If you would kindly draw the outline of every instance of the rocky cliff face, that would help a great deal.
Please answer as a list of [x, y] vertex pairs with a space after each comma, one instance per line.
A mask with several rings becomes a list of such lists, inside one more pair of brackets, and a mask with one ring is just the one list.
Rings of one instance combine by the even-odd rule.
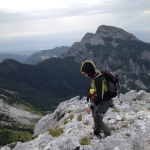
[[[150, 93], [146, 93], [145, 91], [141, 91], [137, 92], [133, 90], [123, 95], [120, 95], [120, 101], [118, 97], [114, 98], [114, 102], [117, 108], [117, 111], [110, 108], [104, 117], [104, 122], [108, 124], [111, 129], [112, 135], [105, 138], [99, 139], [92, 135], [93, 131], [93, 119], [91, 114], [86, 114], [85, 110], [87, 106], [85, 96], [81, 100], [78, 96], [66, 101], [61, 103], [57, 108], [53, 114], [48, 114], [38, 121], [35, 127], [34, 131], [34, 135], [39, 136], [33, 140], [29, 141], [30, 142], [22, 143], [18, 142], [16, 146], [13, 150], [84, 150], [134, 150], [150, 150], [150, 132], [149, 128], [150, 124]], [[64, 132], [57, 137], [53, 135], [48, 129], [60, 129]], [[11, 150], [6, 146], [0, 149], [3, 150]], [[119, 102], [122, 101], [122, 104]]]
[[95, 34], [91, 33], [88, 33], [84, 36], [80, 42], [78, 42], [74, 43], [67, 53], [63, 54], [62, 57], [74, 56], [77, 62], [81, 63], [82, 62], [86, 60], [92, 60], [96, 65], [98, 69], [103, 70], [107, 69], [108, 70], [116, 72], [120, 77], [120, 81], [122, 86], [122, 92], [126, 92], [133, 89], [137, 90], [141, 90], [143, 89], [147, 91], [150, 91], [150, 68], [148, 64], [149, 64], [150, 56], [150, 45], [149, 43], [145, 43], [136, 38], [135, 36], [127, 32], [122, 29], [116, 27], [102, 25], [102, 26], [98, 27], [98, 28]]

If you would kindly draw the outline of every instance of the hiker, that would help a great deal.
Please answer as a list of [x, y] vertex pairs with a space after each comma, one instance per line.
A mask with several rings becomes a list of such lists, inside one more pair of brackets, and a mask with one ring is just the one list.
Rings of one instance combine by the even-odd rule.
[[91, 106], [86, 110], [88, 114], [92, 112], [94, 120], [95, 125], [94, 134], [95, 135], [100, 137], [101, 129], [104, 133], [105, 137], [111, 135], [111, 131], [110, 130], [107, 126], [103, 121], [104, 114], [106, 113], [110, 106], [110, 104], [109, 102], [111, 99], [107, 93], [108, 92], [104, 93], [106, 87], [102, 84], [104, 84], [103, 78], [100, 74], [102, 73], [100, 71], [96, 70], [96, 68], [95, 64], [91, 61], [88, 61], [88, 60], [84, 62], [81, 67], [81, 73], [85, 75], [85, 77], [87, 77], [91, 78], [91, 83], [89, 91], [87, 96], [91, 99]]

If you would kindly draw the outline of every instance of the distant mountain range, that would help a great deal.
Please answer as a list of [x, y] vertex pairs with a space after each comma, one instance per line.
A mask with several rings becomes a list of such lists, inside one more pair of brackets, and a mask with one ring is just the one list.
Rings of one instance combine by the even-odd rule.
[[24, 62], [24, 63], [29, 64], [36, 64], [43, 61], [44, 60], [54, 57], [59, 57], [60, 56], [67, 51], [68, 51], [69, 47], [65, 46], [61, 46], [63, 47], [57, 47], [53, 49], [49, 50], [44, 50], [40, 52], [34, 53], [25, 61]]
[[0, 62], [1, 62], [5, 59], [13, 59], [19, 62], [23, 63], [29, 56], [25, 55], [17, 54], [12, 54], [4, 53], [6, 54], [2, 53], [0, 55]]
[[[122, 94], [131, 90], [139, 90], [143, 89], [149, 92], [150, 90], [150, 69], [149, 65], [150, 57], [150, 44], [142, 42], [133, 35], [127, 32], [122, 29], [116, 27], [101, 25], [97, 30], [95, 34], [91, 33], [87, 33], [80, 42], [75, 42], [68, 50], [68, 47], [62, 47], [67, 51], [60, 56], [61, 57], [47, 59], [35, 65], [32, 58], [33, 65], [25, 64], [20, 63], [14, 60], [7, 59], [0, 64], [0, 88], [4, 88], [10, 90], [15, 91], [21, 94], [21, 99], [39, 110], [54, 110], [57, 105], [61, 102], [74, 96], [79, 95], [83, 96], [87, 94], [86, 93], [89, 83], [89, 79], [86, 79], [80, 72], [81, 61], [82, 62], [88, 59], [94, 61], [99, 70], [103, 70], [105, 69], [116, 72], [120, 77], [121, 89]], [[33, 54], [33, 56], [37, 56], [37, 58], [41, 58], [42, 55], [47, 53], [47, 51], [43, 51], [38, 53]]]
[[17, 52], [13, 52], [15, 53], [13, 54], [9, 52], [5, 53], [0, 53], [0, 62], [1, 62], [5, 59], [13, 59], [19, 62], [27, 64], [37, 64], [38, 62], [42, 62], [44, 60], [54, 57], [58, 57], [60, 56], [68, 50], [70, 48], [67, 46], [63, 46], [59, 47], [56, 47], [53, 49], [38, 51], [37, 52], [31, 51], [32, 52], [28, 51], [18, 52], [18, 55]]
[[6, 59], [1, 63], [0, 64], [0, 88], [3, 88], [9, 90], [14, 91], [20, 94], [20, 99], [18, 99], [18, 101], [24, 103], [28, 103], [34, 107], [35, 108], [42, 111], [46, 111], [54, 110], [55, 108], [60, 102], [70, 98], [71, 97], [78, 95], [84, 96], [86, 92], [86, 88], [88, 85], [87, 79], [84, 78], [80, 73], [80, 64], [75, 61], [74, 58], [70, 57], [68, 58], [63, 58], [65, 59], [58, 58], [54, 58], [48, 59], [36, 65], [33, 65], [23, 64], [11, 59]]

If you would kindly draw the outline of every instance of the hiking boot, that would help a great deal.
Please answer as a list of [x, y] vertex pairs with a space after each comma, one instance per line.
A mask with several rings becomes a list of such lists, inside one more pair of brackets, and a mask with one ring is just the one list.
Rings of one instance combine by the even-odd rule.
[[101, 135], [94, 135], [92, 139], [95, 140], [100, 140], [100, 142], [102, 138]]
[[95, 135], [94, 132], [90, 134], [89, 139], [94, 140], [96, 140], [101, 139], [101, 135], [99, 134], [100, 135]]
[[93, 134], [94, 132], [94, 135], [100, 135], [100, 132], [96, 130], [94, 130]]
[[95, 130], [94, 129], [93, 136], [94, 141], [95, 140], [100, 139], [101, 141], [101, 136], [99, 131]]
[[111, 136], [111, 132], [106, 134], [105, 132], [104, 134], [103, 130], [100, 134], [102, 139], [106, 138], [107, 136]]

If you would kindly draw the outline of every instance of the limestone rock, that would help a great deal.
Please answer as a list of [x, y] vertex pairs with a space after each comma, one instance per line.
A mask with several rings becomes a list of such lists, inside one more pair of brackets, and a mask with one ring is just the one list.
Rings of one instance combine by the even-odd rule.
[[[111, 136], [106, 137], [101, 139], [101, 142], [97, 137], [93, 137], [93, 125], [94, 127], [93, 121], [92, 114], [87, 114], [85, 110], [88, 107], [86, 103], [86, 97], [81, 98], [78, 96], [64, 102], [62, 102], [52, 114], [48, 114], [39, 120], [36, 125], [34, 131], [34, 135], [37, 135], [37, 138], [28, 142], [23, 143], [19, 142], [17, 143], [16, 147], [11, 150], [83, 150], [81, 149], [88, 150], [134, 150], [132, 149], [139, 150], [150, 150], [150, 128], [149, 130], [150, 122], [150, 96], [149, 98], [150, 93], [146, 93], [144, 90], [137, 92], [133, 90], [125, 94], [121, 94], [119, 98], [117, 97], [114, 98], [114, 103], [117, 108], [117, 111], [110, 108], [104, 117], [104, 121], [111, 129]], [[50, 128], [55, 129], [59, 128], [63, 129], [63, 133], [57, 137], [52, 137], [47, 130]], [[87, 145], [81, 145], [80, 141], [83, 139], [89, 140]], [[1, 148], [1, 150], [9, 150], [7, 146]], [[119, 102], [122, 101], [122, 104]]]

